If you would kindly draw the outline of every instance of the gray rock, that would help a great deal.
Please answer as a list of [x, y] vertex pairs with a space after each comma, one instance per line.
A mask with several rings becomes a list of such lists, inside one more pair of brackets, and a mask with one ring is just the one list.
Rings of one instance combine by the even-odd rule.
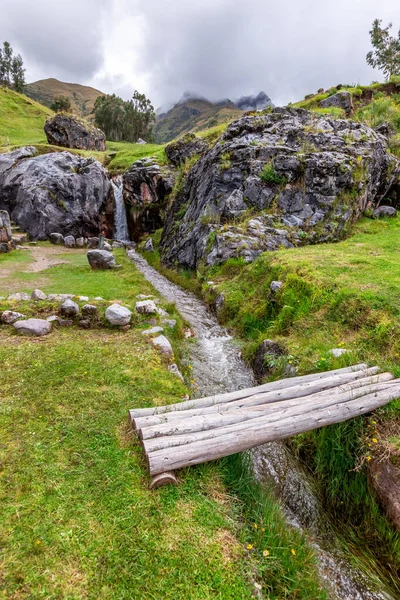
[[111, 232], [113, 225], [113, 197], [107, 172], [98, 161], [67, 152], [46, 153], [35, 157], [36, 149], [31, 152], [25, 147], [26, 154], [20, 150], [1, 154], [0, 159], [0, 210], [4, 208], [9, 211], [11, 217], [23, 231], [27, 233], [31, 240], [47, 240], [53, 232], [76, 237], [87, 235], [96, 235], [103, 228]]
[[49, 234], [49, 241], [54, 245], [64, 245], [64, 237], [62, 234], [53, 232]]
[[111, 325], [115, 325], [124, 326], [130, 323], [132, 317], [132, 313], [129, 309], [118, 304], [113, 304], [106, 309], [105, 314], [106, 319]]
[[168, 159], [174, 166], [179, 166], [185, 162], [189, 158], [196, 154], [202, 154], [209, 148], [205, 140], [196, 136], [192, 133], [189, 133], [176, 141], [172, 142], [165, 147], [165, 151]]
[[143, 300], [150, 299], [154, 298], [154, 295], [147, 295], [143, 294], [139, 294], [135, 297], [139, 300]]
[[176, 327], [177, 323], [178, 322], [174, 319], [168, 319], [162, 322], [171, 329], [174, 329]]
[[135, 309], [137, 313], [146, 315], [157, 314], [158, 310], [156, 304], [151, 300], [143, 300], [136, 303], [135, 308]]
[[55, 301], [59, 302], [63, 302], [66, 300], [74, 298], [74, 294], [50, 294], [47, 296], [47, 300], [52, 302]]
[[83, 315], [92, 317], [97, 314], [98, 310], [97, 306], [89, 304], [85, 304], [82, 308], [82, 313]]
[[349, 350], [342, 348], [333, 348], [335, 349], [331, 349], [330, 352], [335, 358], [339, 358], [345, 354], [349, 352]]
[[36, 289], [32, 292], [31, 297], [32, 300], [41, 301], [47, 300], [47, 295], [42, 291], [38, 289]]
[[32, 318], [24, 321], [16, 321], [13, 325], [17, 332], [23, 335], [38, 336], [42, 336], [46, 335], [50, 333], [52, 329], [52, 323], [46, 320], [40, 319]]
[[225, 301], [225, 296], [221, 293], [217, 295], [214, 302], [214, 306], [217, 313], [218, 314], [222, 309], [224, 305]]
[[112, 244], [112, 249], [115, 249], [124, 248], [124, 244], [123, 242], [115, 241]]
[[80, 321], [79, 319], [78, 326], [81, 328], [85, 329], [89, 329], [91, 326], [91, 320], [89, 319], [81, 319]]
[[343, 109], [348, 115], [352, 111], [353, 107], [352, 100], [352, 96], [349, 92], [345, 91], [341, 91], [336, 93], [321, 101], [319, 104], [321, 108], [335, 107]]
[[266, 377], [272, 373], [275, 366], [275, 362], [285, 355], [286, 353], [285, 349], [280, 345], [272, 340], [266, 339], [257, 348], [252, 364], [254, 373], [257, 381], [260, 382]]
[[69, 299], [62, 304], [60, 308], [60, 312], [62, 316], [72, 318], [76, 317], [79, 313], [79, 308], [78, 304]]
[[115, 258], [112, 253], [105, 250], [89, 250], [87, 254], [88, 261], [90, 265], [93, 270], [101, 270], [114, 269], [116, 266], [116, 262]]
[[141, 138], [138, 138], [137, 142], [136, 143], [141, 145], [146, 144], [148, 143]]
[[112, 246], [109, 243], [105, 241], [103, 245], [103, 249], [109, 252], [113, 251], [112, 250]]
[[31, 300], [30, 299], [30, 295], [26, 293], [22, 292], [18, 293], [15, 293], [11, 294], [8, 296], [8, 300], [23, 301]]
[[283, 286], [283, 282], [281, 281], [272, 281], [270, 287], [271, 291], [274, 293], [275, 293], [281, 290]]
[[11, 241], [12, 237], [12, 233], [10, 217], [6, 210], [0, 210], [0, 243], [6, 244]]
[[97, 237], [89, 237], [87, 241], [87, 245], [89, 249], [93, 249], [98, 248], [99, 244], [99, 238]]
[[158, 314], [162, 317], [169, 317], [169, 315], [167, 311], [162, 308], [157, 308], [157, 314]]
[[73, 325], [73, 320], [71, 319], [63, 319], [58, 316], [54, 315], [50, 316], [46, 320], [54, 325], [57, 325], [61, 327], [68, 327]]
[[0, 253], [6, 253], [10, 252], [11, 248], [9, 244], [5, 242], [0, 242]]
[[78, 296], [77, 300], [83, 302], [87, 302], [89, 301], [89, 297], [87, 296]]
[[169, 341], [164, 335], [161, 335], [151, 340], [153, 345], [157, 347], [157, 348], [163, 356], [169, 359], [173, 358], [173, 350], [171, 345]]
[[1, 318], [1, 322], [4, 324], [12, 324], [19, 320], [26, 319], [26, 316], [18, 312], [9, 310], [7, 310], [2, 313]]
[[154, 246], [152, 238], [149, 238], [146, 242], [144, 246], [144, 250], [148, 252], [154, 252]]
[[397, 210], [394, 208], [390, 206], [379, 206], [378, 208], [374, 210], [373, 215], [374, 218], [389, 217], [396, 217], [397, 215]]
[[93, 299], [96, 301], [104, 301], [104, 298], [103, 298], [99, 296], [98, 296]]
[[76, 247], [81, 248], [83, 248], [85, 245], [85, 239], [82, 237], [78, 237], [77, 239], [76, 237], [75, 243]]
[[75, 246], [75, 239], [73, 236], [69, 235], [64, 238], [64, 243], [65, 247], [70, 248], [76, 247]]
[[182, 381], [182, 383], [184, 383], [184, 379], [183, 376], [178, 367], [174, 362], [173, 364], [172, 364], [168, 366], [168, 370]]
[[163, 333], [164, 330], [163, 327], [157, 326], [152, 327], [152, 328], [142, 331], [142, 335], [149, 336], [161, 333]]
[[64, 114], [58, 114], [53, 118], [47, 120], [44, 129], [49, 144], [69, 148], [102, 151], [106, 151], [106, 136], [101, 130], [94, 127], [81, 119], [78, 119], [70, 115]]

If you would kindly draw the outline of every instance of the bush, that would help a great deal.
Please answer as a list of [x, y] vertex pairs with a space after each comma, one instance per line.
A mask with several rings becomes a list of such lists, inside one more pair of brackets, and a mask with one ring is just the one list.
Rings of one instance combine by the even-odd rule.
[[277, 173], [272, 163], [267, 163], [263, 168], [260, 174], [261, 179], [264, 183], [281, 184], [285, 184], [287, 180], [286, 181], [286, 177]]

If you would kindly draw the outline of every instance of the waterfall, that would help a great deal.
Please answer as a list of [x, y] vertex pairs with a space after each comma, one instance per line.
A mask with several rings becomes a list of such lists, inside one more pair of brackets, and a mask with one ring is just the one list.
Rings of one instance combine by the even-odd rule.
[[114, 235], [115, 239], [121, 241], [125, 241], [129, 240], [129, 235], [127, 221], [126, 209], [123, 197], [123, 185], [122, 178], [116, 178], [115, 180], [111, 180], [114, 192], [115, 203], [114, 222], [114, 228], [115, 230]]

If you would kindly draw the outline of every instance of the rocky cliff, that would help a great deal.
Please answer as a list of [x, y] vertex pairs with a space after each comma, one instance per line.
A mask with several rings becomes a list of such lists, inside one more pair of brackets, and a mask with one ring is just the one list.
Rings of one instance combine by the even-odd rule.
[[400, 163], [387, 149], [387, 138], [358, 122], [319, 116], [303, 109], [276, 108], [266, 114], [244, 117], [231, 124], [218, 142], [194, 164], [180, 188], [173, 193], [166, 219], [161, 244], [161, 255], [164, 263], [195, 268], [201, 263], [211, 265], [222, 262], [231, 257], [241, 257], [250, 262], [264, 251], [304, 244], [335, 240], [345, 235], [350, 224], [361, 215], [367, 207], [375, 207], [386, 197], [390, 196], [399, 181]]

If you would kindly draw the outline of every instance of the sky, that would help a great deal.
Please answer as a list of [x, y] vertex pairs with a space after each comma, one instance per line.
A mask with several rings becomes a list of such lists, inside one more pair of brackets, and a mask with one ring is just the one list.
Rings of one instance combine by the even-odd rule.
[[23, 58], [28, 82], [51, 77], [64, 81], [93, 86], [106, 93], [115, 93], [128, 100], [135, 89], [147, 95], [156, 107], [177, 101], [186, 90], [215, 100], [226, 98], [236, 99], [241, 96], [265, 91], [277, 106], [302, 99], [304, 95], [339, 84], [365, 84], [383, 79], [382, 74], [366, 65], [365, 55], [371, 49], [369, 31], [375, 18], [393, 22], [393, 33], [400, 29], [400, 0], [279, 0], [115, 0], [0, 0], [0, 43], [6, 39]]

